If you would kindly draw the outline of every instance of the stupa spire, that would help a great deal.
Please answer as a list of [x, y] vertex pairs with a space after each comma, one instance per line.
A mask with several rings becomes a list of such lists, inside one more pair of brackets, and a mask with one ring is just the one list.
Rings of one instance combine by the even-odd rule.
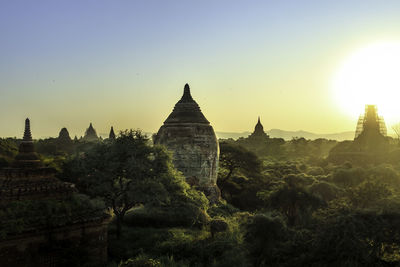
[[249, 138], [260, 137], [264, 138], [268, 138], [268, 136], [264, 131], [263, 125], [261, 123], [260, 116], [258, 116], [257, 125], [256, 123], [254, 131], [249, 137]]
[[40, 166], [40, 161], [34, 149], [34, 145], [30, 128], [30, 121], [28, 117], [25, 121], [25, 127], [23, 139], [19, 146], [19, 152], [15, 158], [15, 160], [13, 164], [14, 167], [25, 168], [35, 168]]
[[32, 137], [30, 127], [30, 122], [29, 118], [26, 118], [25, 123], [25, 128], [24, 132], [23, 141], [32, 141]]
[[111, 128], [109, 135], [109, 139], [115, 139], [116, 137], [113, 127], [112, 125]]
[[181, 101], [193, 101], [193, 98], [192, 98], [189, 85], [186, 83], [184, 87], [184, 91], [183, 95], [181, 99]]
[[192, 97], [190, 92], [190, 88], [188, 84], [185, 84], [184, 88], [184, 92], [182, 97], [176, 104], [172, 112], [164, 122], [165, 123], [202, 123], [209, 124], [208, 120], [204, 116], [201, 111], [198, 105]]

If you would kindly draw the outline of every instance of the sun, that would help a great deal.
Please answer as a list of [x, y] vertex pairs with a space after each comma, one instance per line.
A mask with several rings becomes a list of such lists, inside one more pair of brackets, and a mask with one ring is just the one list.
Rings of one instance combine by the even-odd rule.
[[374, 43], [364, 47], [356, 51], [343, 61], [334, 77], [332, 90], [333, 90], [334, 97], [341, 108], [352, 117], [356, 117], [362, 113], [366, 104], [373, 104], [377, 105], [379, 114], [383, 116], [388, 123], [394, 123], [400, 121], [400, 41], [396, 42], [384, 42]]

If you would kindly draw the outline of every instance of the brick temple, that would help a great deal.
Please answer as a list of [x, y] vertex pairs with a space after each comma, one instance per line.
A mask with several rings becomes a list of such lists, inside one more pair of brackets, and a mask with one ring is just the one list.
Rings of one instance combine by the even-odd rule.
[[30, 128], [30, 121], [26, 118], [24, 135], [19, 147], [19, 152], [10, 168], [0, 169], [0, 217], [1, 221], [0, 236], [0, 266], [11, 266], [15, 267], [24, 266], [42, 267], [53, 266], [73, 266], [79, 264], [87, 264], [84, 266], [104, 266], [107, 261], [107, 225], [109, 221], [109, 215], [105, 213], [103, 208], [94, 206], [86, 196], [79, 195], [73, 184], [60, 181], [55, 175], [56, 171], [52, 168], [44, 167], [38, 155], [35, 151]]

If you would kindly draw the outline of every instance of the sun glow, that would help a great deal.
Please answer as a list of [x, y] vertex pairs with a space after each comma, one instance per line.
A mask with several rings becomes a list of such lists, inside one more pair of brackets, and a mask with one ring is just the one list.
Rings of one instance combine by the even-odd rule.
[[398, 42], [382, 42], [369, 45], [357, 51], [348, 57], [341, 65], [333, 80], [333, 92], [336, 100], [344, 111], [355, 118], [363, 112], [365, 104], [373, 104], [377, 105], [379, 114], [383, 116], [388, 123], [391, 124], [400, 120], [400, 41]]

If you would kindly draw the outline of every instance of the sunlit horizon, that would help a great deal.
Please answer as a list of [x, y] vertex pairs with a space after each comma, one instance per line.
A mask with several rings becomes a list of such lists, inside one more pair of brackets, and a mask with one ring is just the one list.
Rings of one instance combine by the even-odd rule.
[[338, 102], [340, 110], [345, 112], [353, 118], [357, 118], [366, 104], [372, 104], [377, 106], [379, 114], [384, 117], [388, 124], [394, 124], [400, 120], [400, 105], [397, 103], [400, 96], [400, 41], [381, 41], [368, 44], [351, 53], [343, 62], [335, 75], [332, 88], [335, 101]]

